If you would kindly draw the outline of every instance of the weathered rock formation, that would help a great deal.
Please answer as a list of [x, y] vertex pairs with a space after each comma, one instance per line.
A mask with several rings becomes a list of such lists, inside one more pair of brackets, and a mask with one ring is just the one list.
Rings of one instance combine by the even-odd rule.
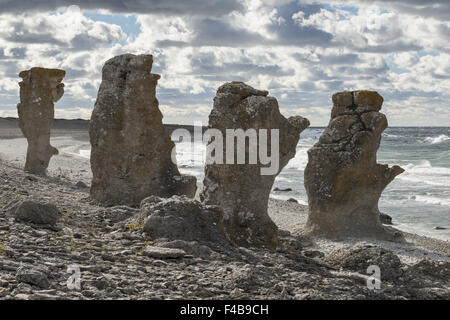
[[171, 162], [171, 152], [174, 145], [164, 127], [162, 123], [162, 115], [158, 107], [158, 101], [156, 97], [156, 85], [160, 76], [150, 73], [153, 61], [151, 55], [139, 55], [125, 54], [113, 58], [107, 61], [103, 68], [102, 81], [90, 123], [91, 159], [93, 178], [90, 197], [106, 205], [139, 205], [140, 201], [151, 195], [166, 197], [174, 195], [186, 195], [193, 198], [196, 190], [196, 178], [189, 176], [181, 176], [175, 163]]
[[61, 81], [65, 75], [65, 71], [57, 69], [34, 68], [20, 72], [19, 76], [23, 79], [20, 83], [20, 102], [17, 106], [19, 118], [19, 125], [28, 142], [28, 147], [25, 167], [25, 171], [36, 174], [45, 174], [51, 157], [58, 154], [58, 150], [50, 145], [50, 132], [54, 118], [54, 102], [57, 102], [62, 96], [64, 92], [64, 85]]
[[318, 141], [308, 152], [309, 159], [305, 172], [304, 184], [308, 195], [309, 213], [307, 228], [310, 234], [334, 238], [350, 236], [361, 237], [372, 237], [389, 240], [396, 240], [402, 237], [400, 233], [381, 224], [378, 202], [382, 192], [389, 183], [405, 170], [396, 165], [391, 168], [386, 165], [377, 164], [376, 155], [380, 142], [382, 133], [388, 125], [385, 115], [380, 112], [383, 99], [377, 92], [369, 91], [339, 92], [333, 95], [333, 106], [330, 122]]
[[[289, 160], [295, 156], [296, 146], [302, 131], [310, 125], [308, 120], [298, 116], [287, 119], [280, 114], [277, 100], [273, 97], [268, 97], [268, 92], [257, 90], [241, 82], [233, 82], [222, 85], [218, 90], [214, 102], [214, 107], [209, 117], [209, 128], [219, 130], [223, 136], [223, 156], [224, 164], [206, 162], [204, 188], [200, 197], [207, 204], [213, 204], [221, 206], [224, 210], [223, 224], [227, 235], [231, 241], [240, 246], [263, 246], [269, 248], [277, 247], [277, 227], [267, 214], [268, 199], [275, 178]], [[230, 151], [225, 142], [227, 134], [227, 129], [241, 129], [245, 131], [249, 129], [267, 129], [267, 156], [272, 150], [272, 133], [270, 129], [279, 129], [279, 153], [269, 155], [279, 162], [274, 172], [270, 174], [262, 174], [262, 169], [268, 169], [273, 163], [268, 164], [261, 162], [261, 156], [251, 164], [250, 157], [255, 156], [256, 150], [261, 153], [260, 143], [257, 149], [249, 147], [250, 143], [245, 143], [245, 164], [237, 164], [238, 150], [236, 142], [234, 146], [234, 161], [226, 163], [226, 158]], [[261, 131], [258, 131], [258, 143], [262, 141]], [[222, 150], [215, 150], [214, 157]], [[216, 140], [210, 139], [208, 146]]]

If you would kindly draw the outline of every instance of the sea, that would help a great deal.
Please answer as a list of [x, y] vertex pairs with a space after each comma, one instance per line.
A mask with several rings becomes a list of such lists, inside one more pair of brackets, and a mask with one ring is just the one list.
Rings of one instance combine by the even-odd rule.
[[[401, 230], [448, 241], [450, 241], [450, 127], [391, 127], [384, 131], [377, 157], [379, 163], [393, 165], [399, 165], [406, 170], [389, 184], [383, 193], [379, 203], [380, 211], [390, 215], [393, 220], [394, 226]], [[307, 204], [307, 197], [304, 185], [304, 170], [308, 162], [307, 152], [318, 140], [324, 128], [312, 127], [302, 132], [297, 148], [295, 156], [276, 178], [273, 188], [288, 189], [293, 191], [272, 191], [271, 197], [286, 200], [292, 197], [302, 204]], [[177, 163], [181, 173], [195, 175], [199, 181], [203, 181], [204, 175], [204, 155], [206, 146], [202, 140], [194, 142], [194, 146], [189, 142], [181, 142], [176, 144], [177, 156]], [[89, 150], [80, 150], [80, 156], [89, 157]]]

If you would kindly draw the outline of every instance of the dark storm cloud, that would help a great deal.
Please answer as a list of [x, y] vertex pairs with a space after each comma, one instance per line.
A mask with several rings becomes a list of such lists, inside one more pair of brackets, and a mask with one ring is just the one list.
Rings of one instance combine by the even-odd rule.
[[358, 55], [353, 53], [348, 53], [350, 54], [330, 55], [319, 55], [320, 63], [336, 65], [347, 64], [352, 64], [361, 62], [361, 61]]
[[13, 58], [18, 59], [20, 59], [25, 58], [27, 50], [26, 48], [22, 47], [18, 47], [10, 49], [10, 52]]
[[356, 63], [360, 63], [361, 61], [359, 55], [355, 53], [337, 54], [331, 54], [325, 55], [319, 54], [317, 57], [317, 61], [312, 60], [312, 59], [305, 56], [303, 54], [296, 53], [291, 56], [298, 61], [303, 62], [310, 64], [331, 65], [352, 65]]
[[305, 18], [307, 18], [312, 14], [318, 13], [323, 6], [317, 5], [307, 5], [309, 6], [302, 5], [298, 2], [293, 2], [286, 5], [281, 6], [277, 8], [280, 16], [284, 20], [279, 24], [274, 24], [269, 27], [270, 31], [276, 34], [277, 38], [277, 44], [284, 45], [300, 46], [307, 45], [313, 45], [325, 47], [332, 45], [333, 34], [308, 26], [299, 26], [292, 18], [293, 14], [301, 11], [305, 14]]
[[192, 29], [196, 32], [193, 40], [188, 42], [165, 40], [156, 42], [157, 47], [164, 47], [173, 46], [177, 47], [192, 46], [196, 47], [207, 46], [248, 47], [267, 44], [268, 40], [260, 35], [245, 29], [239, 29], [224, 21], [217, 19], [201, 19], [193, 21]]
[[399, 52], [412, 51], [419, 51], [423, 49], [423, 47], [415, 44], [405, 43], [402, 41], [397, 41], [399, 42], [395, 42], [387, 44], [372, 46], [367, 46], [363, 48], [356, 47], [352, 49], [359, 51], [359, 52], [374, 53], [382, 53], [380, 54], [389, 53]]
[[80, 8], [90, 10], [105, 9], [115, 13], [139, 13], [141, 14], [152, 13], [172, 15], [206, 15], [219, 16], [227, 14], [233, 11], [243, 9], [238, 0], [210, 0], [206, 1], [202, 0], [145, 0], [80, 0], [76, 1], [72, 0], [29, 0], [25, 1], [7, 0], [0, 0], [0, 4], [1, 12], [21, 13], [25, 11], [54, 11], [61, 7], [73, 5], [78, 5]]
[[74, 37], [71, 41], [71, 46], [73, 51], [86, 51], [111, 45], [119, 41], [118, 39], [106, 31], [102, 34], [107, 35], [107, 39], [101, 39], [97, 37], [86, 34], [79, 34]]
[[378, 5], [382, 8], [389, 9], [395, 9], [400, 12], [418, 15], [418, 16], [431, 17], [441, 20], [450, 20], [450, 0], [349, 0], [329, 0], [324, 2], [343, 5]]
[[[450, 20], [450, 0], [376, 0], [377, 3], [387, 6], [390, 6], [402, 12], [416, 14], [421, 16], [425, 16], [432, 17], [443, 20]], [[361, 0], [364, 2], [369, 3], [374, 2], [367, 0]]]
[[40, 44], [44, 43], [57, 45], [62, 46], [66, 46], [67, 44], [55, 38], [52, 34], [52, 27], [43, 21], [33, 28], [33, 31], [31, 31], [25, 26], [23, 21], [19, 21], [11, 24], [12, 29], [5, 31], [0, 30], [0, 37], [8, 41], [17, 43], [36, 44]]
[[247, 78], [254, 75], [262, 74], [274, 76], [288, 76], [296, 74], [294, 69], [284, 70], [279, 65], [258, 65], [253, 62], [247, 57], [241, 59], [241, 61], [234, 63], [220, 63], [212, 52], [190, 57], [192, 69], [192, 73], [209, 79], [213, 76], [215, 80], [218, 78], [214, 75], [220, 75], [219, 80], [228, 79], [231, 75], [235, 76], [244, 73]]
[[301, 27], [297, 25], [291, 20], [282, 25], [268, 27], [275, 35], [276, 39], [268, 39], [255, 32], [249, 31], [245, 29], [236, 28], [229, 23], [222, 20], [221, 19], [199, 19], [194, 21], [192, 26], [195, 33], [194, 37], [190, 42], [166, 40], [156, 41], [157, 47], [181, 47], [192, 46], [197, 47], [206, 46], [229, 47], [251, 47], [261, 45], [287, 45], [298, 46], [307, 45], [330, 46], [333, 36], [326, 32], [310, 27]]

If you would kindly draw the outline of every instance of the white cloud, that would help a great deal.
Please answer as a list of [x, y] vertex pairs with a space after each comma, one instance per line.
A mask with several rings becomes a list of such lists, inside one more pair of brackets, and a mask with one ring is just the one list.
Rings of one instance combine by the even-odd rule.
[[[39, 12], [0, 14], [0, 110], [4, 114], [15, 114], [15, 105], [18, 101], [18, 72], [34, 66], [66, 69], [65, 95], [56, 105], [57, 117], [89, 118], [101, 79], [101, 69], [104, 62], [112, 56], [128, 52], [154, 54], [153, 72], [161, 74], [157, 94], [166, 123], [188, 123], [194, 120], [207, 121], [216, 89], [225, 82], [235, 80], [243, 81], [260, 89], [268, 89], [271, 95], [279, 99], [280, 107], [286, 115], [298, 114], [310, 118], [313, 125], [325, 125], [329, 119], [332, 94], [337, 91], [359, 89], [378, 90], [385, 98], [384, 109], [393, 125], [437, 124], [448, 125], [450, 111], [448, 107], [450, 83], [450, 22], [442, 14], [435, 16], [428, 14], [418, 15], [417, 11], [402, 9], [400, 4], [408, 1], [377, 1], [384, 4], [383, 10], [365, 0], [349, 2], [357, 8], [319, 6], [317, 1], [304, 1], [242, 0], [239, 11], [225, 6], [220, 14], [209, 16], [206, 8], [195, 14], [176, 12], [186, 4], [176, 6], [176, 1], [169, 1], [164, 15], [144, 10], [136, 14], [136, 29], [141, 31], [135, 38], [127, 35], [118, 23], [96, 21], [87, 17], [75, 6], [57, 13]], [[103, 4], [101, 8], [116, 12], [121, 7]], [[345, 1], [331, 0], [325, 2], [337, 5], [350, 4]]]

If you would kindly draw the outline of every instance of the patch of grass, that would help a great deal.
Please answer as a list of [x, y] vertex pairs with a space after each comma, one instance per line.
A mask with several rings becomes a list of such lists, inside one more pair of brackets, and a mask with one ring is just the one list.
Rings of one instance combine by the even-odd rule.
[[130, 224], [126, 224], [125, 227], [127, 229], [130, 231], [131, 231], [135, 230], [136, 226], [136, 224], [134, 223], [128, 223]]
[[3, 242], [1, 239], [0, 242], [0, 255], [4, 255], [6, 252], [6, 244], [3, 243], [4, 240], [8, 239], [7, 238], [7, 234], [4, 234], [3, 238]]

